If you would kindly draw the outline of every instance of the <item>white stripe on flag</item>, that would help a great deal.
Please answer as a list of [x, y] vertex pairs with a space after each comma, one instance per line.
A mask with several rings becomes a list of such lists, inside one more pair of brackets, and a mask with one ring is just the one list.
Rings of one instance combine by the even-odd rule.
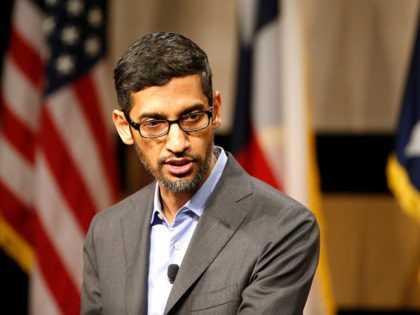
[[238, 12], [240, 24], [239, 32], [240, 30], [240, 39], [243, 45], [250, 46], [252, 43], [254, 32], [255, 34], [257, 12], [257, 8], [258, 0], [239, 0], [238, 7]]
[[60, 315], [61, 313], [55, 301], [50, 292], [46, 286], [43, 278], [36, 264], [35, 265], [31, 273], [31, 276], [29, 280], [29, 286], [31, 294], [31, 298], [29, 302], [29, 314], [38, 315]]
[[33, 171], [30, 164], [24, 159], [23, 159], [21, 154], [17, 152], [14, 148], [2, 134], [0, 134], [0, 156], [1, 160], [0, 175], [0, 182], [10, 190], [26, 207], [31, 208], [32, 204], [32, 197]]
[[284, 119], [283, 107], [281, 101], [281, 95], [280, 68], [278, 61], [280, 52], [279, 45], [279, 18], [266, 25], [255, 34], [253, 73], [253, 81], [252, 115], [251, 115], [258, 140], [275, 176], [278, 180], [279, 184], [285, 181], [284, 141], [283, 137], [284, 133], [283, 129]]
[[58, 255], [68, 270], [70, 275], [73, 279], [75, 286], [80, 289], [82, 281], [83, 269], [83, 260], [82, 253], [84, 234], [77, 220], [69, 208], [60, 192], [57, 188], [60, 184], [55, 181], [50, 171], [48, 164], [40, 154], [38, 156], [36, 172], [38, 184], [36, 186], [35, 203], [35, 207], [44, 230]]
[[281, 102], [283, 105], [284, 114], [285, 140], [285, 182], [285, 191], [290, 195], [307, 206], [309, 201], [308, 180], [309, 173], [307, 160], [308, 158], [308, 145], [307, 102], [306, 98], [307, 90], [305, 87], [303, 45], [303, 36], [300, 23], [301, 19], [299, 12], [300, 0], [286, 0], [282, 2], [282, 11], [280, 44], [282, 52], [280, 56], [282, 95]]
[[44, 32], [39, 31], [45, 26], [44, 21], [44, 17], [42, 13], [36, 5], [32, 1], [24, 0], [19, 1], [14, 1], [15, 5], [14, 10], [13, 25], [18, 31], [20, 35], [24, 37], [25, 41], [31, 45], [36, 51], [41, 52], [45, 52], [44, 37]]
[[[101, 209], [110, 205], [112, 196], [110, 184], [106, 179], [106, 173], [104, 169], [104, 165], [97, 149], [99, 139], [96, 140], [89, 127], [89, 123], [86, 119], [84, 112], [80, 109], [80, 104], [72, 92], [71, 88], [64, 88], [47, 99], [47, 105], [61, 138], [63, 139], [68, 150], [85, 183], [89, 193], [95, 203], [96, 209]], [[104, 129], [104, 137], [107, 137], [106, 132]]]
[[4, 100], [8, 106], [8, 110], [14, 113], [32, 132], [36, 132], [39, 124], [38, 120], [39, 116], [40, 102], [40, 93], [27, 79], [26, 75], [23, 73], [16, 67], [14, 62], [7, 57], [5, 60], [3, 74], [7, 79], [2, 81], [2, 89]]

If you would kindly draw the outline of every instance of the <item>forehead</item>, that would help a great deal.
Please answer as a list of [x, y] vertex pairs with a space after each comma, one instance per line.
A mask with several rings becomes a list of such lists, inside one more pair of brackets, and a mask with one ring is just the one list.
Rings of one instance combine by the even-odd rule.
[[172, 78], [169, 82], [162, 86], [154, 86], [145, 88], [138, 92], [132, 93], [132, 113], [139, 116], [146, 112], [147, 113], [168, 113], [177, 112], [194, 105], [202, 104], [204, 107], [207, 103], [207, 99], [203, 92], [201, 84], [201, 79], [199, 75], [190, 75], [188, 76]]

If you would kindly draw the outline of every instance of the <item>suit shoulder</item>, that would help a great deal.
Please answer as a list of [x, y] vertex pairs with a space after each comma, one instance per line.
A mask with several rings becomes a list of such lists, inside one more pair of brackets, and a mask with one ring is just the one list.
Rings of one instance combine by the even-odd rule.
[[303, 221], [303, 219], [316, 222], [313, 212], [300, 202], [290, 196], [279, 190], [256, 178], [251, 177], [251, 182], [253, 189], [253, 196], [252, 200], [257, 204], [256, 208], [258, 208], [263, 212], [272, 212], [284, 218], [288, 216], [296, 218], [300, 217]]
[[221, 195], [225, 196], [228, 191], [232, 199], [241, 204], [241, 211], [248, 211], [256, 216], [264, 215], [270, 217], [274, 217], [301, 216], [306, 217], [310, 222], [315, 220], [312, 212], [299, 202], [286, 194], [264, 182], [252, 176], [245, 171], [233, 157], [229, 153], [229, 158], [218, 192], [218, 198]]
[[92, 224], [97, 224], [97, 221], [101, 222], [112, 221], [116, 220], [130, 214], [134, 211], [138, 211], [148, 207], [152, 207], [153, 200], [154, 186], [153, 182], [138, 191], [126, 197], [115, 204], [109, 207], [102, 210], [95, 215], [92, 221]]
[[250, 179], [254, 196], [259, 196], [264, 198], [264, 200], [276, 202], [281, 202], [286, 204], [295, 205], [299, 205], [304, 206], [293, 198], [285, 193], [262, 181], [254, 177], [250, 177]]

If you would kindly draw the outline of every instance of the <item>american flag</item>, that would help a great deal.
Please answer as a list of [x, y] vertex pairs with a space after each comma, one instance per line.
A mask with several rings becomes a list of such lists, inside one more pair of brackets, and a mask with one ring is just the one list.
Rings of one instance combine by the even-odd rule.
[[117, 178], [107, 83], [105, 78], [110, 77], [105, 68], [106, 0], [15, 0], [13, 13], [9, 47], [4, 60], [1, 94], [0, 117], [0, 246], [30, 274], [30, 314], [79, 314], [83, 263], [82, 253], [83, 241], [91, 219], [95, 212], [113, 203], [117, 196]]

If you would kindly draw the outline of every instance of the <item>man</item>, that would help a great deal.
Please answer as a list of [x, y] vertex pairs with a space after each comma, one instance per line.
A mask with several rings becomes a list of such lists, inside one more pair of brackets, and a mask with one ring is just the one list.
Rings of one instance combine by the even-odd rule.
[[251, 177], [242, 169], [231, 155], [213, 144], [214, 132], [221, 124], [221, 94], [212, 90], [212, 76], [206, 54], [193, 42], [181, 35], [170, 33], [154, 33], [145, 36], [130, 47], [118, 63], [114, 72], [115, 85], [121, 109], [113, 111], [113, 121], [123, 142], [128, 145], [134, 145], [145, 168], [155, 177], [156, 181], [112, 207], [97, 214], [92, 222], [84, 246], [84, 278], [82, 292], [82, 314], [301, 314], [303, 309], [317, 264], [319, 251], [319, 231], [312, 213], [295, 201], [257, 179]]

